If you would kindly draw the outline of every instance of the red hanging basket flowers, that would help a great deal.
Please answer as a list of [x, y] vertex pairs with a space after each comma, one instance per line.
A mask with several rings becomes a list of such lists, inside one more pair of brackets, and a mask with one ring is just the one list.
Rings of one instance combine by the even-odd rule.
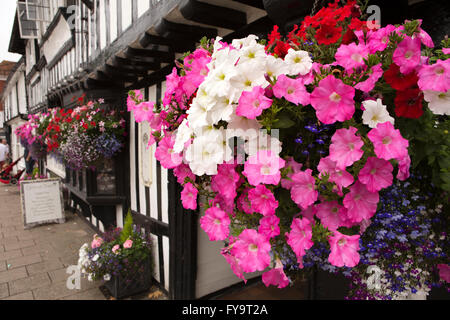
[[402, 117], [416, 119], [423, 115], [423, 108], [422, 104], [423, 100], [423, 93], [418, 89], [408, 89], [401, 91], [397, 91], [396, 97], [394, 101], [395, 107], [395, 112], [398, 117]]
[[396, 64], [392, 63], [387, 71], [384, 72], [384, 78], [387, 83], [395, 90], [405, 90], [412, 87], [417, 86], [418, 79], [417, 75], [415, 71], [405, 75], [400, 72], [400, 68]]
[[316, 35], [315, 35], [318, 43], [324, 45], [330, 45], [335, 43], [340, 39], [342, 32], [342, 27], [336, 27], [336, 22], [330, 19], [324, 22], [317, 31]]

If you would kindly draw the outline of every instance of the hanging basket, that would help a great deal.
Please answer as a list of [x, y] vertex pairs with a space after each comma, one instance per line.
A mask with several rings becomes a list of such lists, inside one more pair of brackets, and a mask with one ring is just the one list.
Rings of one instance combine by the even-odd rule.
[[150, 258], [143, 261], [142, 260], [142, 264], [138, 269], [135, 274], [128, 275], [126, 278], [120, 275], [116, 276], [112, 276], [109, 281], [105, 282], [104, 286], [108, 289], [112, 297], [119, 299], [125, 298], [136, 294], [141, 293], [150, 289], [152, 283], [151, 264]]

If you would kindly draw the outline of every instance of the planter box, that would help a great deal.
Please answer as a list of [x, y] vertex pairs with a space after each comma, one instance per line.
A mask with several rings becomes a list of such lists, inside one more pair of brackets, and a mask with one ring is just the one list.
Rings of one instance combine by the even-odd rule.
[[150, 259], [143, 261], [142, 264], [143, 272], [137, 271], [136, 274], [128, 276], [126, 280], [123, 276], [112, 276], [111, 279], [104, 284], [111, 294], [114, 298], [119, 299], [131, 296], [136, 294], [141, 293], [150, 289], [152, 283], [152, 279]]

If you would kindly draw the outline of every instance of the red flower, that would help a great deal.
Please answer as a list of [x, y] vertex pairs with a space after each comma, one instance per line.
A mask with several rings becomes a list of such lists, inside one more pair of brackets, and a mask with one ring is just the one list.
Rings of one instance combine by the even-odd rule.
[[268, 35], [268, 39], [269, 39], [268, 43], [266, 47], [266, 49], [279, 40], [281, 40], [281, 35], [278, 31], [279, 27], [276, 25], [274, 25], [272, 32]]
[[397, 91], [396, 97], [394, 101], [395, 107], [395, 112], [398, 117], [412, 118], [416, 119], [422, 116], [423, 112], [422, 104], [423, 100], [423, 94], [420, 89], [408, 89], [401, 91]]
[[96, 126], [96, 122], [93, 121], [89, 124], [91, 124], [91, 126], [95, 127]]
[[418, 79], [417, 75], [415, 71], [405, 75], [400, 72], [400, 68], [396, 64], [392, 63], [389, 68], [389, 69], [384, 72], [384, 79], [393, 89], [398, 90], [405, 90], [412, 87], [417, 86]]
[[283, 58], [285, 57], [288, 52], [289, 48], [291, 48], [289, 44], [282, 41], [278, 41], [276, 44], [275, 49], [274, 47], [274, 52], [278, 57]]
[[327, 22], [321, 25], [321, 27], [317, 30], [316, 35], [315, 34], [318, 43], [324, 45], [328, 45], [336, 43], [340, 38], [341, 37], [342, 29], [341, 27], [336, 27], [336, 25], [334, 21], [332, 21], [328, 20]]
[[88, 129], [88, 125], [86, 123], [82, 123], [84, 124], [82, 125], [84, 129], [88, 130], [86, 129]]

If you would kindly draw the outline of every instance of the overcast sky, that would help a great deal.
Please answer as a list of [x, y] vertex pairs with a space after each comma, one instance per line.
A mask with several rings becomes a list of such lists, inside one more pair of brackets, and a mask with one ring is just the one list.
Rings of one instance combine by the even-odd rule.
[[4, 60], [17, 61], [19, 60], [21, 56], [17, 54], [9, 53], [8, 48], [10, 40], [11, 32], [13, 25], [16, 8], [16, 0], [0, 0], [1, 4], [0, 5], [0, 62]]

